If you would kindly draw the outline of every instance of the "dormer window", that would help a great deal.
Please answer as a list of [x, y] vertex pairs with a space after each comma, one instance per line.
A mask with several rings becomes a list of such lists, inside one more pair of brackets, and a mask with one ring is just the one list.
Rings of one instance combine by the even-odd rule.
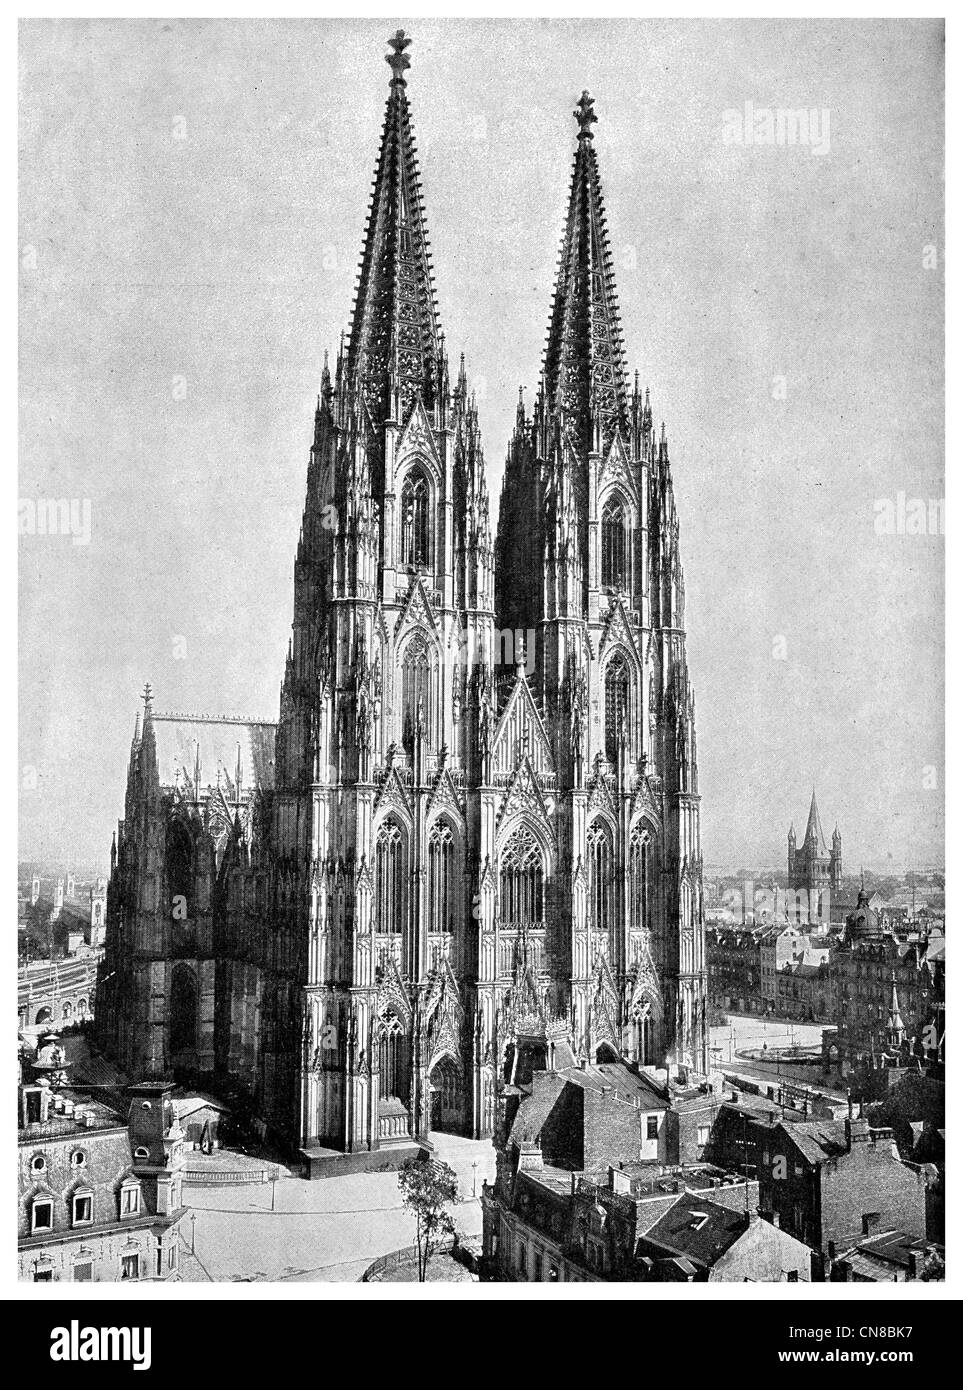
[[120, 1213], [122, 1219], [139, 1215], [141, 1208], [141, 1192], [139, 1183], [132, 1179], [124, 1182], [120, 1192]]
[[35, 1199], [32, 1205], [31, 1214], [31, 1232], [35, 1233], [53, 1230], [53, 1203], [52, 1199], [44, 1197]]
[[72, 1199], [72, 1222], [73, 1226], [92, 1224], [93, 1218], [93, 1193], [88, 1190], [75, 1192]]
[[140, 1146], [134, 1150], [133, 1158], [139, 1162], [144, 1162], [148, 1161], [150, 1156], [149, 1151], [146, 1147]]

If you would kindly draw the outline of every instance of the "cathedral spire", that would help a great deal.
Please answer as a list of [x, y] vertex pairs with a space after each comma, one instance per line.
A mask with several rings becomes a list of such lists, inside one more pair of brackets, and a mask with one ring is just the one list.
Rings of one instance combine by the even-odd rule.
[[440, 337], [422, 195], [404, 74], [411, 64], [406, 51], [412, 41], [400, 29], [388, 42], [392, 50], [386, 57], [392, 73], [360, 268], [348, 348], [348, 374], [365, 398], [375, 417], [383, 419], [392, 410], [391, 389], [399, 389], [403, 409], [419, 390], [427, 399], [433, 395]]
[[592, 126], [597, 122], [593, 98], [584, 90], [574, 113], [579, 127], [565, 230], [563, 236], [544, 363], [548, 407], [568, 411], [579, 440], [591, 447], [593, 416], [601, 423], [603, 440], [607, 442], [618, 427], [628, 426], [627, 394], [620, 319]]

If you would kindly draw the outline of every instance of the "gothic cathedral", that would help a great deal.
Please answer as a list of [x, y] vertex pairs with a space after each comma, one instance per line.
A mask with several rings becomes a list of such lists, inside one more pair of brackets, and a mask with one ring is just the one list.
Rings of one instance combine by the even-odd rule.
[[708, 1068], [695, 701], [685, 659], [683, 576], [666, 432], [655, 433], [648, 394], [627, 382], [589, 95], [579, 101], [577, 145], [542, 378], [530, 417], [520, 396], [493, 543], [478, 417], [462, 363], [453, 382], [439, 318], [407, 90], [408, 40], [401, 31], [390, 42], [390, 85], [350, 329], [331, 373], [325, 360], [294, 571], [294, 615], [277, 723], [156, 713], [148, 690], [131, 752], [126, 804], [113, 852], [97, 1016], [102, 1041], [134, 1078], [174, 1073], [245, 1095], [265, 1126], [304, 1156], [410, 1146], [437, 1129], [478, 1137], [493, 1133], [502, 1089], [565, 1057]]

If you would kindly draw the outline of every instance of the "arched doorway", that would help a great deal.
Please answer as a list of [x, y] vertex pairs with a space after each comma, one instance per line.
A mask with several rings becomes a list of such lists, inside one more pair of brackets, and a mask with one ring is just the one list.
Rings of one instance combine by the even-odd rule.
[[52, 1016], [51, 1009], [47, 1007], [39, 1009], [35, 1019], [35, 1024], [38, 1025], [42, 1024], [51, 1020]]
[[455, 1061], [449, 1056], [443, 1056], [432, 1069], [429, 1076], [429, 1083], [431, 1090], [431, 1129], [448, 1133], [459, 1133], [461, 1128], [461, 1091], [459, 1070]]

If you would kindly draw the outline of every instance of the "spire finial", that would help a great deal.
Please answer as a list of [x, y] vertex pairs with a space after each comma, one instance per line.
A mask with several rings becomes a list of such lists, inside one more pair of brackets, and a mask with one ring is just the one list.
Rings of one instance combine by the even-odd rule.
[[594, 99], [587, 90], [583, 90], [576, 109], [573, 113], [579, 125], [579, 139], [585, 138], [592, 139], [593, 135], [591, 127], [598, 119], [594, 111]]
[[145, 710], [145, 716], [151, 712], [152, 694], [152, 688], [149, 682], [146, 682], [143, 695]]
[[393, 52], [384, 56], [392, 71], [392, 83], [399, 83], [405, 85], [404, 73], [410, 66], [410, 61], [405, 52], [412, 42], [406, 35], [404, 29], [399, 29], [387, 41]]

